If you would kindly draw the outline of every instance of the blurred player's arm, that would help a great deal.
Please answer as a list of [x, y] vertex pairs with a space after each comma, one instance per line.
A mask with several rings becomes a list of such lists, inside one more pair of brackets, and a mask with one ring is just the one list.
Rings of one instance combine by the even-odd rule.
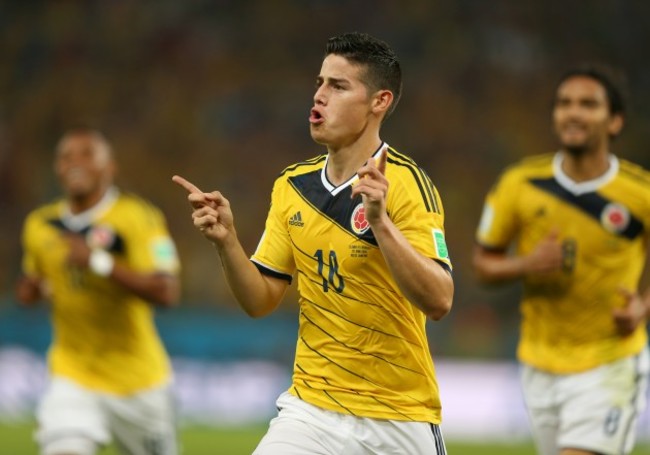
[[619, 334], [623, 336], [628, 336], [635, 332], [640, 325], [645, 325], [650, 317], [650, 288], [642, 294], [624, 289], [619, 290], [626, 302], [624, 306], [613, 310], [613, 318]]
[[120, 264], [116, 263], [110, 276], [116, 282], [139, 297], [154, 304], [165, 307], [171, 307], [179, 304], [180, 294], [180, 282], [177, 276], [165, 272], [144, 273], [136, 272]]
[[89, 269], [95, 273], [113, 280], [127, 290], [150, 303], [164, 307], [170, 307], [175, 305], [179, 302], [180, 292], [179, 278], [174, 274], [159, 272], [144, 272], [136, 271], [121, 263], [114, 261], [110, 253], [102, 250], [94, 251], [90, 249], [82, 236], [75, 234], [66, 234], [69, 247], [69, 253], [68, 260], [70, 265]]
[[647, 288], [645, 292], [643, 293], [643, 297], [642, 302], [645, 308], [645, 319], [646, 323], [650, 321], [650, 288]]
[[646, 254], [647, 255], [646, 264], [639, 285], [639, 289], [645, 289], [645, 291], [642, 295], [642, 301], [645, 307], [646, 313], [645, 317], [646, 323], [650, 322], [650, 246], [648, 244]]
[[618, 331], [620, 335], [625, 336], [632, 334], [636, 330], [639, 325], [645, 325], [650, 318], [650, 289], [648, 289], [642, 294], [624, 289], [619, 290], [626, 302], [624, 306], [613, 310], [613, 317]]
[[232, 293], [245, 312], [252, 317], [259, 317], [267, 315], [276, 308], [282, 299], [288, 287], [287, 281], [262, 274], [250, 260], [238, 239], [229, 202], [220, 192], [203, 193], [199, 188], [180, 176], [174, 176], [172, 180], [188, 192], [188, 201], [193, 209], [192, 216], [194, 225], [214, 246], [217, 250], [222, 263], [225, 276]]
[[42, 277], [37, 265], [37, 262], [32, 254], [30, 254], [30, 250], [27, 239], [31, 237], [27, 234], [28, 230], [32, 224], [28, 222], [25, 226], [22, 238], [23, 253], [22, 262], [22, 274], [17, 281], [14, 288], [16, 297], [19, 303], [26, 305], [33, 305], [41, 301], [48, 299], [49, 295], [47, 282]]
[[43, 280], [40, 277], [23, 275], [17, 281], [15, 289], [16, 296], [19, 302], [24, 305], [31, 305], [36, 303], [45, 299], [47, 294], [46, 290], [46, 286]]
[[472, 262], [475, 273], [480, 282], [488, 284], [511, 281], [530, 275], [536, 275], [550, 273], [561, 269], [563, 265], [563, 253], [562, 246], [558, 239], [558, 232], [554, 230], [540, 241], [529, 255], [519, 255], [511, 254], [504, 250], [497, 250], [489, 249], [481, 245], [475, 245]]

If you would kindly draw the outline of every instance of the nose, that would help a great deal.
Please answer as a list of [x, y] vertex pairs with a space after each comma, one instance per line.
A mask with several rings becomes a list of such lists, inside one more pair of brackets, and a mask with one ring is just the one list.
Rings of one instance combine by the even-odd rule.
[[577, 102], [570, 102], [565, 105], [564, 108], [565, 115], [570, 118], [581, 117], [585, 111], [584, 107], [581, 103]]
[[317, 88], [315, 93], [314, 96], [314, 103], [318, 105], [324, 105], [326, 101], [324, 84]]
[[579, 106], [575, 103], [570, 103], [565, 107], [565, 111], [568, 116], [573, 117], [579, 113], [580, 111]]

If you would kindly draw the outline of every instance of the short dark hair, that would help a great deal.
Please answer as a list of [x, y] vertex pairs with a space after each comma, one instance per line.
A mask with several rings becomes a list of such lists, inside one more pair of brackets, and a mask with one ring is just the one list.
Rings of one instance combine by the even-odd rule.
[[93, 125], [89, 123], [81, 122], [76, 122], [66, 126], [63, 130], [62, 135], [75, 134], [98, 134], [103, 135], [100, 129]]
[[556, 85], [556, 89], [567, 80], [573, 77], [586, 77], [594, 80], [600, 84], [605, 90], [607, 98], [610, 114], [615, 115], [625, 115], [626, 106], [625, 87], [625, 77], [622, 72], [618, 71], [611, 67], [602, 64], [592, 63], [585, 63], [566, 71], [560, 78]]
[[366, 67], [364, 84], [372, 91], [387, 89], [393, 93], [393, 102], [386, 114], [385, 118], [392, 113], [400, 98], [402, 87], [402, 76], [400, 64], [395, 53], [387, 43], [368, 34], [359, 32], [349, 32], [330, 38], [326, 45], [325, 56], [332, 54], [341, 56], [355, 63], [360, 64]]
[[57, 144], [57, 148], [63, 139], [70, 136], [79, 135], [87, 135], [96, 137], [101, 142], [105, 145], [110, 155], [113, 155], [113, 150], [112, 145], [102, 130], [88, 123], [78, 122], [65, 127], [59, 138]]

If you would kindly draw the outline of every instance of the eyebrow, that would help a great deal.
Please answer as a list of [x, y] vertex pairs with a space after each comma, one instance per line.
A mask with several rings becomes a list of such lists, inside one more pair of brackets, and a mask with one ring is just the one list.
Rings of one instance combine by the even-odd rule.
[[606, 100], [601, 99], [596, 95], [591, 94], [574, 96], [569, 95], [565, 94], [564, 95], [560, 94], [560, 95], [556, 96], [555, 101], [556, 103], [560, 102], [575, 101], [579, 103], [596, 103], [594, 104], [602, 103], [606, 103]]
[[325, 77], [319, 75], [318, 77], [317, 75], [317, 81], [322, 82], [334, 83], [343, 84], [351, 84], [351, 82], [349, 79], [341, 78], [329, 77], [325, 78]]

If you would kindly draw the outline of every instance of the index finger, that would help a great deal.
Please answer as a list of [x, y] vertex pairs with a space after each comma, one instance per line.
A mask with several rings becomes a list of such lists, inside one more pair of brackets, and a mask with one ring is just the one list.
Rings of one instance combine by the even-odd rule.
[[382, 175], [385, 175], [385, 172], [387, 160], [387, 149], [383, 149], [380, 155], [379, 160], [377, 167], [379, 171]]
[[203, 193], [198, 187], [179, 175], [175, 175], [172, 177], [172, 181], [182, 187], [190, 193]]

